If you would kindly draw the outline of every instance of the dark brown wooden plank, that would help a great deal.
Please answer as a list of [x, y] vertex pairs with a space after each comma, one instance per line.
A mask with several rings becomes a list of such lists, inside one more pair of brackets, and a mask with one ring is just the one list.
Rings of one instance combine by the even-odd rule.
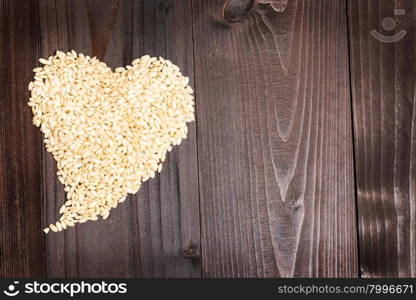
[[[349, 11], [351, 58], [356, 164], [359, 219], [361, 276], [366, 277], [401, 277], [416, 276], [416, 202], [416, 128], [415, 120], [416, 116], [414, 95], [416, 68], [415, 45], [415, 21], [416, 1], [398, 0], [394, 1], [384, 0], [377, 1], [359, 0], [349, 0]], [[404, 30], [408, 33], [393, 44], [377, 40], [370, 33], [373, 29], [386, 36], [392, 36]], [[389, 30], [387, 17], [394, 18], [395, 30]], [[395, 9], [404, 10], [404, 15], [394, 15]]]
[[200, 179], [203, 276], [257, 277], [294, 276], [357, 276], [358, 272], [355, 209], [353, 179], [352, 128], [350, 107], [346, 8], [345, 1], [322, 0], [306, 1], [291, 0], [284, 11], [268, 4], [256, 6], [241, 22], [232, 24], [223, 18], [226, 1], [220, 0], [193, 0], [195, 49], [195, 77], [197, 96], [198, 155]]
[[40, 148], [41, 138], [39, 133], [31, 123], [32, 115], [31, 111], [27, 104], [29, 97], [27, 86], [33, 76], [32, 69], [37, 63], [39, 27], [36, 1], [14, 1], [0, 0], [0, 7], [0, 123], [0, 277], [39, 277], [44, 274], [43, 265], [43, 238], [41, 230], [41, 155]]
[[[161, 175], [143, 185], [137, 195], [131, 197], [111, 213], [110, 217], [107, 221], [88, 222], [60, 234], [49, 234], [46, 241], [47, 251], [47, 276], [88, 277], [100, 276], [109, 277], [200, 277], [199, 243], [199, 205], [195, 125], [191, 124], [188, 139], [168, 155]], [[181, 67], [182, 71], [193, 79], [193, 57], [191, 13], [190, 1], [127, 1], [50, 1], [42, 0], [40, 8], [42, 35], [41, 51], [43, 56], [49, 56], [59, 49], [74, 49], [85, 54], [96, 55], [112, 67], [129, 64], [132, 59], [147, 54], [166, 57]], [[45, 161], [44, 171], [46, 215], [45, 225], [57, 217], [57, 210], [64, 201], [63, 186], [56, 180], [54, 160], [44, 151]]]

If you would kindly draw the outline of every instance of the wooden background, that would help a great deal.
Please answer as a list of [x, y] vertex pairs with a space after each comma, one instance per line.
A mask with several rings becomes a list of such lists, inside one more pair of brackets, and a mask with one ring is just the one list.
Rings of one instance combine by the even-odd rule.
[[[266, 1], [230, 0], [0, 0], [0, 276], [95, 277], [399, 277], [416, 276], [416, 105], [414, 92], [416, 75], [415, 26], [416, 0], [272, 0]], [[169, 155], [161, 175], [143, 185], [138, 193], [114, 210], [107, 221], [88, 222], [59, 234], [42, 235], [41, 229], [56, 218], [58, 208], [65, 198], [63, 188], [56, 178], [54, 161], [44, 149], [40, 133], [31, 123], [27, 86], [38, 58], [52, 55], [57, 50], [71, 49], [100, 58], [112, 67], [121, 66], [144, 54], [166, 57], [180, 66], [196, 91], [196, 122], [191, 124], [189, 137]], [[390, 36], [405, 29], [406, 36], [395, 43], [383, 43], [370, 36], [373, 29]], [[395, 31], [384, 30], [381, 24], [385, 17], [395, 17]], [[403, 9], [405, 14], [394, 16], [394, 9]]]

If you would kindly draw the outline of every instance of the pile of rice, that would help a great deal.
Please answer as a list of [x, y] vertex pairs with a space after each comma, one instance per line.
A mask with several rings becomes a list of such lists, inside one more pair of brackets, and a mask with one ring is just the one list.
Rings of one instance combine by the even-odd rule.
[[44, 66], [33, 69], [35, 73], [34, 80], [28, 85], [32, 95], [28, 104], [32, 108], [34, 125], [39, 127], [44, 136], [44, 143], [47, 151], [51, 153], [57, 162], [57, 173], [59, 181], [65, 186], [67, 200], [59, 210], [60, 216], [59, 220], [44, 229], [44, 233], [60, 231], [76, 224], [100, 218], [108, 218], [110, 210], [125, 200], [128, 193], [135, 194], [139, 189], [141, 184], [162, 170], [162, 164], [173, 145], [179, 145], [187, 135], [187, 122], [194, 121], [194, 103], [189, 78], [183, 76], [177, 66], [165, 59], [146, 56], [136, 59], [130, 65], [112, 70], [104, 63], [94, 58], [73, 51], [65, 53], [58, 50], [55, 56], [39, 60]]

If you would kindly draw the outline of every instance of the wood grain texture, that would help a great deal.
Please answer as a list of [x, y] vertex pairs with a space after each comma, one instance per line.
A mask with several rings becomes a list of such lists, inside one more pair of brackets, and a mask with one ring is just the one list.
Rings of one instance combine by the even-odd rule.
[[40, 147], [41, 139], [40, 135], [31, 124], [31, 111], [27, 104], [29, 94], [27, 87], [33, 75], [32, 68], [36, 63], [39, 32], [36, 1], [12, 1], [0, 0], [0, 7], [0, 113], [0, 277], [39, 277], [44, 274], [43, 261], [43, 238], [40, 230], [41, 222], [41, 156]]
[[322, 0], [306, 1], [290, 0], [282, 13], [267, 4], [259, 4], [242, 22], [231, 24], [224, 19], [224, 1], [220, 0], [193, 0], [195, 48], [195, 76], [197, 95], [198, 154], [200, 186], [203, 276], [224, 277], [357, 276], [358, 272], [353, 175], [352, 131], [349, 87], [347, 26], [345, 1]]
[[[20, 1], [0, 0], [0, 277], [292, 277], [416, 277], [416, 84], [415, 22], [416, 0], [127, 0], [35, 0]], [[113, 67], [129, 64], [132, 59], [147, 54], [166, 57], [180, 66], [196, 89], [197, 123], [191, 123], [188, 139], [168, 155], [162, 174], [142, 186], [139, 192], [115, 209], [107, 221], [88, 222], [59, 234], [42, 235], [40, 229], [56, 219], [58, 209], [65, 199], [63, 187], [57, 180], [55, 162], [42, 146], [40, 133], [31, 123], [27, 86], [38, 58], [52, 55], [57, 49], [77, 51], [97, 57]], [[387, 36], [406, 31], [406, 35], [395, 43], [382, 43], [369, 34], [373, 29]], [[385, 17], [394, 17], [396, 28], [391, 31], [381, 28]], [[402, 9], [404, 14], [394, 16], [394, 9]], [[354, 162], [356, 178], [356, 192], [354, 188]]]
[[[161, 175], [143, 185], [137, 195], [131, 197], [112, 212], [109, 219], [105, 221], [89, 222], [60, 234], [51, 234], [47, 236], [46, 244], [47, 250], [46, 259], [48, 276], [72, 277], [197, 277], [201, 275], [199, 253], [199, 204], [195, 124], [190, 124], [188, 139], [170, 153], [165, 163]], [[85, 54], [95, 55], [112, 67], [123, 66], [130, 63], [132, 59], [147, 54], [166, 57], [178, 65], [184, 73], [190, 77], [193, 86], [193, 58], [191, 6], [188, 1], [130, 1], [126, 0], [114, 1], [53, 1], [41, 0], [40, 9], [42, 35], [41, 52], [42, 56], [49, 56], [59, 49], [63, 50], [72, 49]], [[44, 151], [44, 190], [46, 223], [54, 220], [57, 216], [57, 210], [64, 201], [63, 187], [56, 179], [55, 163], [52, 157]]]
[[[361, 271], [362, 277], [401, 277], [416, 276], [416, 214], [415, 207], [416, 197], [415, 190], [416, 186], [415, 109], [414, 91], [416, 70], [415, 43], [415, 21], [416, 1], [387, 1], [349, 0], [349, 11], [350, 37], [354, 122], [356, 140], [355, 144], [360, 242]], [[392, 36], [402, 30], [407, 32], [406, 36], [394, 43], [384, 43], [375, 39], [369, 32], [374, 29], [386, 36]], [[391, 31], [382, 28], [382, 21], [387, 17], [395, 18], [396, 28]], [[394, 9], [402, 9], [406, 14], [394, 16]]]

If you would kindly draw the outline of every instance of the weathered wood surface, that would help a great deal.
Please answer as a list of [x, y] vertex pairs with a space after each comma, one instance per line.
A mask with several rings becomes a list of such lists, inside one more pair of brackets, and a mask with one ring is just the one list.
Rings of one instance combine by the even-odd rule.
[[[383, 0], [379, 1], [349, 0], [350, 41], [355, 139], [355, 154], [360, 240], [361, 276], [366, 277], [403, 277], [416, 276], [416, 132], [415, 80], [416, 76], [415, 37], [415, 21], [416, 1], [395, 1]], [[407, 34], [393, 43], [387, 43], [378, 40], [369, 34], [372, 29], [388, 37], [405, 30]], [[390, 31], [387, 23], [383, 23], [387, 17], [395, 18], [396, 29]], [[396, 8], [404, 11], [398, 11], [394, 14]]]
[[[195, 123], [191, 124], [188, 138], [168, 156], [161, 175], [143, 185], [137, 195], [132, 196], [111, 213], [110, 218], [105, 221], [90, 222], [61, 234], [49, 234], [46, 239], [46, 263], [48, 276], [71, 277], [191, 277], [200, 276], [199, 241], [199, 207]], [[49, 56], [59, 49], [63, 50], [72, 49], [85, 54], [96, 56], [112, 67], [123, 66], [130, 63], [135, 58], [147, 54], [166, 57], [180, 66], [184, 73], [193, 78], [193, 56], [191, 12], [191, 4], [187, 1], [55, 1], [41, 0], [40, 5], [41, 34], [41, 56]], [[44, 179], [45, 225], [55, 220], [59, 207], [64, 201], [65, 197], [62, 185], [56, 179], [55, 160], [44, 150]], [[194, 257], [189, 259], [189, 250], [193, 250]]]
[[0, 277], [8, 276], [21, 277], [39, 277], [44, 274], [43, 259], [43, 238], [40, 229], [41, 223], [41, 151], [40, 134], [31, 124], [32, 114], [30, 108], [26, 105], [29, 95], [27, 88], [29, 82], [33, 77], [32, 69], [37, 61], [39, 33], [38, 28], [37, 1], [10, 1], [0, 0], [0, 7]]
[[345, 1], [289, 1], [283, 13], [269, 4], [257, 4], [240, 22], [233, 24], [224, 19], [223, 15], [231, 15], [234, 22], [241, 8], [234, 13], [226, 10], [238, 5], [224, 7], [225, 0], [195, 0], [194, 4], [195, 80], [197, 95], [198, 156], [200, 180], [203, 276], [226, 277], [358, 276], [357, 242], [353, 179], [352, 127], [351, 122], [346, 5]]

